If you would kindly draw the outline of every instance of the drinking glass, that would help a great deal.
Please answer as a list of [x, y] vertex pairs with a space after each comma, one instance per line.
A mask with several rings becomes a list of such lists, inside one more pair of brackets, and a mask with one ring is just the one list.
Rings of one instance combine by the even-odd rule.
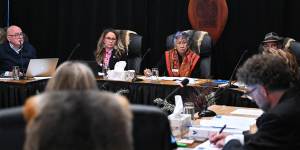
[[185, 102], [184, 105], [184, 114], [190, 114], [191, 115], [191, 119], [194, 120], [195, 108], [194, 103], [192, 102]]
[[158, 80], [159, 75], [159, 71], [158, 68], [153, 68], [151, 69], [152, 75], [152, 79], [154, 80]]
[[13, 66], [12, 72], [12, 76], [14, 80], [19, 80], [19, 75], [20, 77], [19, 72], [20, 70], [19, 66]]

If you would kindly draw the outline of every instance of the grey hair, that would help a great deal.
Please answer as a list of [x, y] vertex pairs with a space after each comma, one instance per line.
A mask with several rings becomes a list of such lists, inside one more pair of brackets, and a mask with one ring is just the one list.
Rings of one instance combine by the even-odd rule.
[[68, 90], [81, 90], [98, 89], [95, 76], [94, 75], [90, 68], [86, 65], [80, 62], [75, 62], [67, 61], [60, 65], [57, 69], [54, 75], [48, 82], [46, 87], [46, 91]]

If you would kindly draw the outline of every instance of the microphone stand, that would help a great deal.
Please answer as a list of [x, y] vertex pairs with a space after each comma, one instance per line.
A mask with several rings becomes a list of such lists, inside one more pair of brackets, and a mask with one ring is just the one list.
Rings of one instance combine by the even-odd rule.
[[19, 51], [21, 63], [21, 70], [22, 76], [18, 77], [21, 79], [26, 79], [24, 71], [23, 57], [22, 54], [23, 44], [20, 40], [20, 51]]
[[211, 100], [216, 98], [222, 95], [227, 89], [232, 87], [233, 86], [232, 84], [233, 78], [237, 69], [245, 55], [248, 51], [247, 48], [242, 54], [238, 61], [238, 62], [235, 67], [231, 75], [227, 85], [223, 88], [218, 88], [215, 93], [216, 93], [215, 95], [206, 100], [206, 104], [203, 111], [198, 113], [199, 116], [202, 117], [211, 117], [216, 116], [216, 113], [214, 111], [206, 109], [208, 108], [208, 104], [207, 103]]

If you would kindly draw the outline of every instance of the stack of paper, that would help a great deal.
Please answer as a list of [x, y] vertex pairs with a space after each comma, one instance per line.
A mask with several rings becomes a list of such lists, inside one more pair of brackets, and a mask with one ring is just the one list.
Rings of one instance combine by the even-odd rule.
[[213, 127], [217, 127], [221, 128], [222, 127], [226, 124], [226, 128], [238, 129], [241, 130], [245, 131], [250, 130], [250, 126], [256, 123], [256, 118], [244, 117], [231, 116], [227, 116], [223, 115], [224, 116], [217, 115], [219, 116], [215, 116], [213, 119], [209, 120], [201, 120], [200, 122], [200, 126]]

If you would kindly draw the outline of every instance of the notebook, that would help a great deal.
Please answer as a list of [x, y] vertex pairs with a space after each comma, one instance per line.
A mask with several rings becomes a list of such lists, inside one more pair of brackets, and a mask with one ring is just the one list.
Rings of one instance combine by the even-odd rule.
[[55, 71], [58, 62], [58, 58], [45, 58], [43, 59], [30, 59], [30, 61], [27, 69], [26, 76], [27, 77], [48, 77], [52, 75]]

